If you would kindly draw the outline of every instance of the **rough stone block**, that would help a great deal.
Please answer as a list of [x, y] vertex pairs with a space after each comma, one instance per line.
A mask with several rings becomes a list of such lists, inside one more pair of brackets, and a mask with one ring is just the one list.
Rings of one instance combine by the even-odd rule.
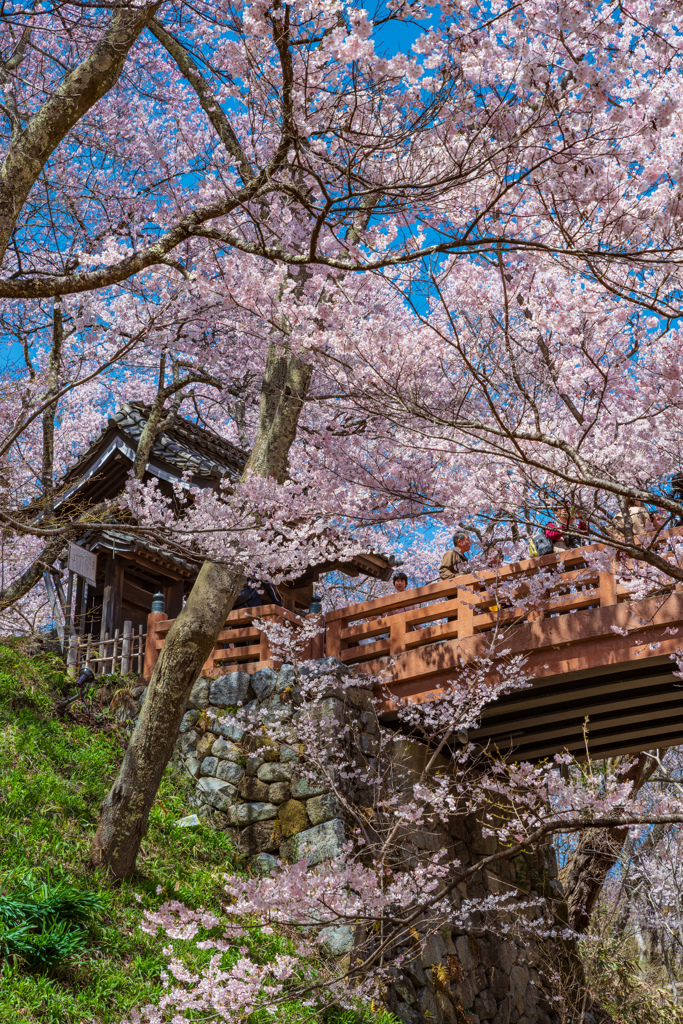
[[238, 795], [244, 800], [248, 802], [264, 802], [277, 803], [271, 799], [269, 794], [271, 787], [256, 778], [251, 777], [247, 777], [242, 779], [238, 786]]
[[346, 925], [324, 927], [319, 934], [323, 939], [330, 953], [335, 956], [342, 956], [352, 950], [354, 945], [355, 930], [352, 926]]
[[304, 803], [293, 799], [289, 799], [280, 805], [278, 811], [278, 817], [281, 823], [282, 835], [285, 840], [305, 831], [311, 825], [306, 812], [306, 807]]
[[247, 776], [252, 777], [256, 776], [259, 769], [265, 762], [263, 757], [256, 755], [248, 755], [247, 757], [245, 769]]
[[484, 989], [474, 1000], [473, 1008], [475, 1012], [479, 1017], [481, 1021], [485, 1021], [493, 1019], [496, 1015], [497, 1007], [496, 1001], [493, 995], [489, 989]]
[[251, 866], [253, 871], [258, 874], [265, 875], [271, 874], [277, 867], [277, 858], [271, 854], [266, 852], [262, 852], [251, 858]]
[[244, 735], [244, 729], [236, 724], [218, 721], [212, 725], [213, 730], [220, 736], [235, 742], [242, 742]]
[[[393, 987], [399, 999], [404, 1002], [413, 1005], [417, 1003], [417, 994], [413, 985], [408, 977], [404, 976], [393, 983]], [[426, 975], [425, 982], [426, 984]]]
[[199, 777], [201, 764], [195, 756], [190, 756], [184, 759], [184, 763], [186, 770], [195, 778]]
[[264, 786], [267, 791], [267, 799], [274, 804], [280, 804], [291, 798], [290, 784], [286, 782], [277, 782], [267, 786], [259, 781], [259, 784]]
[[180, 735], [183, 735], [192, 729], [197, 719], [197, 711], [188, 711], [183, 717], [179, 731]]
[[461, 935], [456, 941], [456, 953], [463, 971], [467, 974], [477, 966], [477, 962], [472, 953], [472, 948], [470, 945], [470, 941], [466, 935]]
[[215, 742], [216, 738], [215, 734], [211, 732], [205, 732], [198, 741], [197, 746], [197, 752], [196, 756], [200, 760], [209, 755], [214, 742]]
[[290, 765], [275, 763], [267, 763], [261, 766], [258, 770], [257, 775], [260, 780], [267, 783], [280, 782], [289, 782], [292, 777], [292, 769]]
[[421, 953], [421, 959], [423, 966], [428, 967], [434, 966], [443, 962], [447, 952], [446, 946], [441, 935], [437, 933], [432, 933], [427, 935], [423, 943]]
[[309, 865], [313, 866], [324, 860], [337, 857], [342, 854], [345, 841], [344, 823], [340, 818], [309, 829], [294, 836], [282, 845], [280, 852], [284, 859], [291, 861], [297, 861], [303, 857], [307, 859]]
[[404, 1024], [425, 1024], [425, 1019], [418, 1009], [404, 1002], [398, 1002], [394, 1011], [394, 1015]]
[[212, 755], [221, 759], [236, 762], [243, 754], [239, 747], [232, 742], [223, 738], [219, 738], [213, 744], [211, 750]]
[[218, 758], [210, 756], [204, 758], [201, 763], [200, 775], [204, 776], [215, 776], [218, 766]]
[[239, 784], [244, 777], [245, 772], [243, 767], [230, 761], [221, 760], [215, 773], [216, 777], [224, 780], [236, 786]]
[[404, 967], [406, 973], [415, 986], [422, 987], [426, 985], [428, 981], [428, 977], [418, 958], [416, 958], [405, 964]]
[[313, 679], [332, 674], [341, 678], [347, 678], [351, 671], [349, 667], [338, 659], [332, 657], [328, 657], [324, 659], [320, 659], [313, 663], [305, 666], [302, 670], [302, 676], [307, 676]]
[[496, 967], [491, 968], [491, 977], [489, 985], [490, 990], [497, 1001], [501, 1001], [507, 994], [510, 988], [510, 984], [508, 976]]
[[435, 991], [435, 997], [438, 1009], [438, 1018], [445, 1024], [459, 1024], [458, 1015], [456, 1015], [455, 1007], [449, 997], [443, 991]]
[[282, 745], [280, 751], [280, 761], [286, 763], [296, 763], [299, 759], [299, 751], [294, 747], [286, 745]]
[[278, 761], [280, 756], [280, 745], [268, 736], [259, 735], [251, 739], [250, 744], [250, 754], [261, 759], [261, 764], [268, 762], [270, 763]]
[[221, 707], [233, 707], [245, 703], [249, 697], [250, 677], [246, 672], [237, 671], [218, 677], [210, 685], [210, 704]]
[[309, 799], [306, 803], [306, 810], [312, 825], [317, 825], [329, 820], [342, 817], [343, 812], [340, 803], [333, 794], [327, 793]]
[[[510, 1020], [514, 1020], [515, 1015], [513, 1005], [509, 995], [506, 996], [498, 1003], [496, 1015], [493, 1019], [492, 1024], [509, 1024]], [[584, 1020], [583, 1024], [588, 1024]]]
[[285, 663], [281, 667], [278, 673], [275, 690], [279, 695], [287, 689], [293, 689], [297, 682], [296, 673], [293, 665]]
[[199, 737], [198, 733], [193, 728], [181, 736], [178, 746], [181, 752], [186, 755], [194, 755], [196, 751], [196, 747]]
[[435, 1021], [439, 1020], [438, 1008], [434, 993], [431, 988], [427, 987], [419, 992], [418, 1001], [418, 1005], [423, 1017], [430, 1021]]
[[302, 799], [307, 799], [322, 794], [328, 786], [325, 780], [310, 779], [306, 777], [294, 778], [291, 783], [291, 790], [293, 798]]
[[199, 780], [197, 791], [201, 798], [218, 809], [223, 809], [231, 804], [236, 793], [236, 788], [229, 783], [214, 777], [206, 777]]
[[191, 690], [187, 705], [187, 709], [205, 709], [209, 704], [209, 698], [210, 680], [201, 678], [196, 681]]
[[257, 699], [263, 701], [270, 697], [275, 688], [277, 677], [277, 673], [271, 668], [263, 668], [254, 673], [251, 678], [251, 686], [256, 695]]
[[239, 838], [239, 850], [244, 855], [254, 855], [264, 852], [273, 852], [277, 850], [281, 840], [279, 823], [273, 820], [256, 822], [241, 830]]
[[377, 735], [379, 732], [378, 722], [376, 713], [372, 712], [362, 712], [360, 716], [361, 725], [362, 725], [363, 732], [373, 735]]
[[529, 972], [526, 966], [522, 964], [515, 964], [510, 971], [510, 980], [511, 990], [513, 994], [519, 994], [523, 996], [529, 984]]
[[498, 967], [507, 974], [509, 975], [517, 957], [516, 949], [513, 943], [508, 941], [504, 941], [499, 944], [498, 951]]
[[291, 721], [294, 711], [294, 705], [288, 700], [283, 700], [278, 694], [274, 694], [263, 704], [260, 719], [265, 725], [279, 725]]
[[371, 756], [377, 756], [379, 749], [379, 737], [370, 734], [364, 733], [360, 735], [359, 742], [359, 749], [365, 754]]
[[255, 822], [268, 820], [276, 817], [278, 809], [275, 805], [263, 802], [256, 802], [252, 803], [245, 803], [235, 808], [235, 817], [238, 825], [242, 827], [249, 825]]

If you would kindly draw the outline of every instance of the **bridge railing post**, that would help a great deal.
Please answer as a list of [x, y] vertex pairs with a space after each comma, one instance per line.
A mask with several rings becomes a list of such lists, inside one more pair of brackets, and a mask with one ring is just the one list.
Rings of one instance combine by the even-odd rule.
[[342, 647], [341, 636], [342, 620], [338, 618], [326, 620], [325, 639], [325, 647], [327, 656], [342, 660]]
[[599, 575], [599, 587], [600, 607], [605, 607], [617, 605], [617, 587], [614, 573], [602, 572]]
[[389, 643], [390, 649], [390, 656], [393, 656], [406, 650], [406, 645], [405, 641], [406, 633], [406, 623], [403, 614], [397, 614], [392, 616], [390, 626], [390, 639]]
[[159, 656], [159, 650], [157, 644], [157, 623], [168, 620], [168, 615], [164, 612], [152, 612], [148, 614], [143, 673], [142, 678], [144, 682], [149, 683], [155, 666]]
[[474, 623], [473, 625], [474, 613], [473, 596], [472, 592], [466, 589], [457, 589], [457, 624], [458, 639], [465, 637], [473, 636], [474, 631]]

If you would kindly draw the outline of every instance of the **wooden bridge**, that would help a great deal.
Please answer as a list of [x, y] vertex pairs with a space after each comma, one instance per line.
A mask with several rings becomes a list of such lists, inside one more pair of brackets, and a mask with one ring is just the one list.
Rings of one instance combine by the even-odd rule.
[[[537, 760], [565, 749], [580, 756], [585, 754], [584, 723], [587, 717], [590, 754], [598, 758], [683, 743], [683, 683], [674, 674], [677, 664], [668, 656], [683, 645], [683, 588], [671, 586], [643, 600], [633, 601], [627, 588], [617, 585], [613, 574], [592, 569], [586, 558], [597, 548], [588, 547], [505, 565], [326, 613], [323, 653], [382, 680], [377, 689], [385, 719], [396, 718], [397, 701], [420, 702], [437, 699], [462, 666], [502, 650], [525, 656], [531, 687], [500, 698], [486, 711], [480, 729], [469, 738], [520, 760]], [[301, 621], [277, 605], [232, 612], [203, 671], [213, 676], [235, 667], [250, 670], [274, 664], [265, 634], [252, 625], [255, 618]], [[150, 615], [144, 675], [149, 676], [172, 621]], [[530, 609], [515, 607], [539, 584], [539, 572], [545, 578], [543, 598]], [[306, 654], [322, 657], [322, 637]]]

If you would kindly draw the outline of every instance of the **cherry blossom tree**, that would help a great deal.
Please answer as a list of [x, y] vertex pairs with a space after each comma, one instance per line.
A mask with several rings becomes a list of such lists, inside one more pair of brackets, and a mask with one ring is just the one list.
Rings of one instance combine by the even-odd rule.
[[[677, 180], [668, 165], [678, 131], [680, 58], [675, 10], [656, 2], [591, 11], [582, 3], [450, 4], [428, 9], [402, 3], [380, 6], [372, 15], [355, 4], [186, 4], [180, 0], [123, 6], [64, 4], [58, 20], [51, 11], [14, 9], [3, 26], [4, 155], [0, 170], [0, 298], [20, 301], [28, 317], [42, 300], [59, 297], [112, 331], [128, 317], [159, 424], [176, 408], [180, 382], [206, 389], [203, 407], [209, 408], [246, 375], [244, 335], [261, 325], [258, 377], [264, 381], [257, 421], [253, 390], [244, 434], [253, 442], [248, 471], [237, 493], [212, 507], [208, 495], [186, 525], [208, 558], [193, 595], [169, 635], [119, 783], [106, 807], [93, 858], [117, 873], [129, 873], [188, 692], [246, 574], [266, 559], [264, 529], [253, 509], [254, 494], [267, 503], [270, 534], [284, 537], [278, 556], [302, 557], [320, 542], [311, 527], [316, 504], [324, 503], [324, 520], [356, 529], [436, 512], [448, 523], [475, 509], [498, 522], [510, 506], [510, 465], [489, 442], [502, 432], [511, 451], [548, 445], [546, 435], [523, 436], [531, 405], [510, 393], [504, 367], [515, 300], [525, 324], [535, 317], [525, 291], [539, 290], [539, 317], [553, 321], [563, 346], [590, 301], [610, 310], [644, 352], [650, 334], [630, 322], [647, 308], [661, 319], [676, 315], [679, 245]], [[149, 333], [148, 323], [171, 299], [176, 306], [216, 312], [226, 325], [215, 351], [220, 370], [204, 355], [216, 340], [210, 328]], [[11, 454], [44, 412], [61, 408], [53, 330], [31, 412], [9, 428]], [[463, 321], [475, 340], [491, 331], [478, 376], [447, 334]], [[546, 405], [577, 423], [574, 396], [560, 383]], [[9, 596], [15, 601], [30, 587], [47, 556], [38, 553]], [[160, 505], [133, 487], [131, 499], [157, 527]], [[534, 380], [540, 363], [523, 344], [517, 360]], [[547, 480], [512, 483], [527, 503]], [[35, 538], [43, 527], [4, 517], [9, 528]], [[552, 456], [541, 472], [574, 481]], [[241, 500], [249, 506], [248, 528], [232, 527]], [[40, 465], [50, 458], [49, 422], [44, 418]], [[379, 379], [364, 367], [368, 351], [380, 360]], [[431, 409], [428, 396], [442, 396], [450, 388], [445, 410]], [[305, 529], [291, 528], [292, 492]], [[523, 425], [499, 425], [501, 406]], [[559, 375], [551, 352], [544, 385]], [[527, 453], [512, 466], [539, 470]], [[472, 471], [486, 459], [488, 483]], [[562, 459], [574, 440], [561, 438]]]

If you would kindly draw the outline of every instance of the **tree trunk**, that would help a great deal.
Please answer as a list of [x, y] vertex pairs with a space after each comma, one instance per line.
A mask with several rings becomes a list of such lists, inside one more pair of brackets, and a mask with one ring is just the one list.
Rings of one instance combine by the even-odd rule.
[[[589, 829], [581, 835], [576, 849], [570, 858], [562, 876], [568, 910], [569, 924], [577, 933], [584, 933], [589, 927], [592, 915], [607, 874], [619, 859], [628, 834], [628, 828], [607, 828], [603, 829]], [[622, 774], [624, 781], [631, 781], [631, 796], [635, 795], [652, 774], [657, 766], [656, 760], [645, 752], [636, 757], [633, 764]], [[628, 763], [632, 758], [626, 757], [622, 760]]]
[[190, 691], [213, 647], [216, 639], [244, 582], [244, 575], [238, 570], [230, 570], [208, 561], [202, 567], [185, 606], [162, 649], [118, 777], [102, 806], [99, 826], [91, 850], [91, 863], [96, 866], [105, 866], [115, 877], [127, 877], [133, 872], [138, 851], [164, 770], [172, 754]]
[[[90, 859], [93, 866], [106, 868], [114, 877], [128, 877], [133, 873], [139, 848], [164, 770], [172, 754], [191, 689], [213, 647], [245, 579], [242, 568], [227, 568], [207, 561], [202, 567], [185, 606], [170, 629], [152, 676], [144, 703], [116, 781], [102, 805], [99, 826], [91, 848]], [[276, 345], [271, 345], [266, 365], [256, 441], [245, 471], [284, 482], [288, 471], [288, 453], [296, 434], [299, 415], [309, 387], [312, 369], [296, 357], [279, 355]]]

